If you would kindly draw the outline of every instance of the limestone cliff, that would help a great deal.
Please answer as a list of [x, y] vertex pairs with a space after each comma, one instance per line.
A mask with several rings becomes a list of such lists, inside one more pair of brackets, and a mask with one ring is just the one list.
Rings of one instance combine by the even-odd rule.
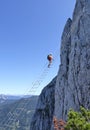
[[72, 21], [69, 19], [66, 24], [62, 37], [61, 54], [61, 63], [57, 78], [56, 84], [55, 95], [55, 115], [59, 118], [67, 119], [67, 113], [70, 108], [72, 108], [76, 110], [79, 110], [80, 106], [84, 106], [86, 108], [90, 109], [90, 0], [77, 0], [76, 3], [75, 9], [73, 15], [73, 17]]
[[55, 91], [56, 77], [55, 77], [50, 84], [47, 85], [42, 91], [39, 97], [35, 113], [32, 119], [31, 126], [30, 130], [50, 130], [51, 128], [52, 122], [54, 111], [55, 97], [54, 99]]
[[[56, 83], [56, 85], [54, 81], [55, 91], [55, 105], [54, 102], [54, 98], [53, 96], [51, 99], [51, 95], [52, 92], [54, 97], [54, 89], [54, 88], [48, 93], [49, 85], [47, 86], [47, 90], [43, 90], [42, 94], [41, 94], [39, 99], [37, 108], [33, 120], [33, 124], [30, 130], [49, 130], [53, 129], [50, 124], [47, 123], [48, 120], [51, 124], [52, 120], [52, 116], [54, 115], [59, 119], [61, 118], [65, 120], [67, 119], [67, 114], [70, 108], [72, 108], [75, 110], [79, 111], [80, 107], [80, 106], [84, 106], [85, 108], [90, 109], [90, 0], [76, 0], [76, 3], [74, 11], [72, 20], [69, 18], [66, 23], [61, 39], [61, 49], [60, 56], [61, 62], [57, 76]], [[52, 111], [52, 114], [48, 116], [43, 115], [45, 114], [47, 115], [45, 110], [47, 102], [46, 99], [48, 99], [50, 103], [50, 104], [48, 109], [51, 114]], [[40, 98], [44, 96], [44, 98], [45, 99], [41, 100], [43, 98]], [[47, 92], [47, 96], [44, 95], [46, 95], [46, 91]], [[41, 101], [41, 105], [40, 107], [40, 103]], [[52, 107], [53, 109], [53, 110], [51, 109]], [[40, 109], [41, 111], [38, 110]], [[54, 114], [53, 112], [54, 110]]]

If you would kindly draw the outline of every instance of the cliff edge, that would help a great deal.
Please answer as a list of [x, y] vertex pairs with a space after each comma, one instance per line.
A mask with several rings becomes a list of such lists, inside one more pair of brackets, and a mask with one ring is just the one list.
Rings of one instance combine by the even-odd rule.
[[[90, 109], [90, 0], [76, 0], [76, 3], [75, 8], [73, 13], [73, 17], [72, 19], [68, 19], [64, 28], [63, 33], [61, 39], [61, 47], [60, 56], [61, 62], [57, 76], [57, 78], [55, 78], [54, 82], [51, 82], [52, 86], [53, 86], [51, 90], [48, 84], [47, 89], [43, 90], [40, 96], [36, 110], [36, 111], [32, 120], [31, 129], [29, 130], [52, 130], [51, 126], [53, 117], [53, 115], [57, 117], [58, 119], [62, 119], [67, 120], [67, 114], [70, 108], [74, 108], [73, 109], [79, 112], [80, 106], [86, 107], [84, 108]], [[50, 103], [48, 106], [49, 117], [47, 114], [47, 110], [46, 112], [45, 109], [48, 103]], [[39, 105], [41, 101], [44, 107], [43, 108]], [[41, 100], [43, 96], [44, 96], [43, 100]]]

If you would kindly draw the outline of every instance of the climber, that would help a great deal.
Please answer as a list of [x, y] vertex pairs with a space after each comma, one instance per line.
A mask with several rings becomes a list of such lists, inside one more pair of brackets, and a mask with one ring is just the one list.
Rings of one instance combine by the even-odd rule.
[[53, 58], [52, 54], [50, 54], [47, 56], [48, 61], [49, 61], [48, 67], [49, 69], [52, 62]]

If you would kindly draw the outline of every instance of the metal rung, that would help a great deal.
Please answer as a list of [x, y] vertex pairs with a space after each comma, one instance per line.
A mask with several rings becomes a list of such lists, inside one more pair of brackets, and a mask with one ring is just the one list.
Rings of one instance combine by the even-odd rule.
[[25, 109], [23, 108], [19, 107], [21, 108], [16, 108], [16, 110], [19, 109]]
[[13, 128], [13, 126], [11, 125], [6, 124], [3, 126]]
[[11, 118], [12, 119], [8, 119], [11, 121], [15, 121], [15, 119]]

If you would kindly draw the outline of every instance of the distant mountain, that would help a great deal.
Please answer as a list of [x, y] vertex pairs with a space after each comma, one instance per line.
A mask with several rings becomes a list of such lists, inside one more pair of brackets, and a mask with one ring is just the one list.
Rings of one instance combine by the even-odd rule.
[[38, 98], [38, 96], [31, 96], [33, 97], [26, 98], [22, 98], [18, 100], [13, 100], [15, 101], [9, 104], [4, 104], [0, 106], [0, 130], [30, 130], [30, 125], [31, 119], [35, 110]]
[[22, 98], [27, 98], [31, 96], [29, 95], [8, 95], [0, 94], [0, 105], [5, 104], [11, 103]]
[[6, 96], [1, 94], [0, 97], [0, 103], [2, 103], [6, 101], [7, 99], [7, 97]]

